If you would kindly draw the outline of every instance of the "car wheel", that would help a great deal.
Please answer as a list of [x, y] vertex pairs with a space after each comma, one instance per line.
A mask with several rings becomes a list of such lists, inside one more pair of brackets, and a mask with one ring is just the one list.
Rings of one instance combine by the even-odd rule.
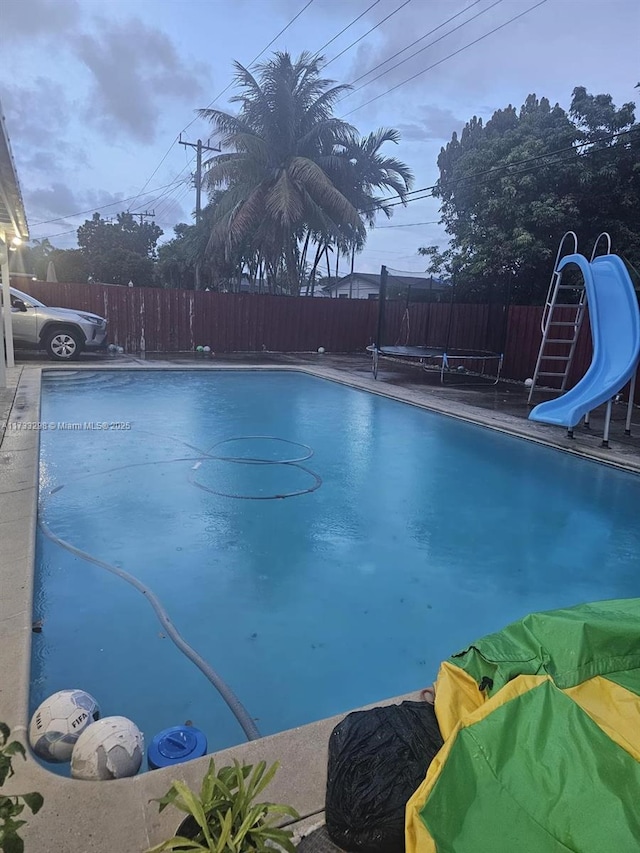
[[52, 332], [46, 337], [45, 344], [46, 351], [50, 359], [64, 361], [77, 359], [83, 347], [83, 341], [80, 333], [72, 329], [60, 329]]

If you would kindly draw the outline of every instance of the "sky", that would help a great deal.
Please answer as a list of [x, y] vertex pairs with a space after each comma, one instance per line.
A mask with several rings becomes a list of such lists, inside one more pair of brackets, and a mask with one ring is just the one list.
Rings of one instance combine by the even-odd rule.
[[[106, 218], [122, 210], [151, 211], [169, 239], [177, 222], [192, 222], [195, 203], [193, 150], [177, 143], [180, 132], [186, 141], [216, 141], [209, 126], [196, 117], [196, 109], [213, 105], [222, 110], [233, 110], [233, 61], [247, 65], [280, 49], [295, 54], [321, 51], [328, 63], [323, 75], [355, 86], [335, 110], [365, 134], [382, 126], [400, 129], [402, 141], [385, 149], [408, 164], [415, 174], [415, 188], [431, 186], [438, 178], [437, 153], [474, 114], [488, 120], [495, 109], [521, 104], [532, 91], [568, 109], [573, 88], [580, 84], [593, 94], [609, 92], [618, 106], [638, 96], [640, 11], [638, 0], [374, 0], [3, 0], [0, 8], [1, 56], [0, 99], [18, 170], [32, 238], [49, 237], [58, 248], [76, 247], [75, 229], [97, 209]], [[446, 242], [437, 200], [427, 199], [394, 209], [393, 219], [380, 218], [355, 266], [358, 271], [377, 272], [382, 265], [416, 273], [426, 267], [417, 247]]]

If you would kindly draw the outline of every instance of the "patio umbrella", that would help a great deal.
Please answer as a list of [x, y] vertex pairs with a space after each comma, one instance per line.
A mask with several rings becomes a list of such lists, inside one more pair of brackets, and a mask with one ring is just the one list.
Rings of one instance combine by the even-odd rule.
[[46, 282], [57, 282], [57, 278], [56, 273], [54, 262], [50, 260], [47, 267]]

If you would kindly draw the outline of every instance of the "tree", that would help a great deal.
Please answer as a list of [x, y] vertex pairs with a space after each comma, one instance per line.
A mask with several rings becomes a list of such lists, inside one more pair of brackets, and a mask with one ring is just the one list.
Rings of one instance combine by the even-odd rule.
[[233, 290], [233, 283], [241, 275], [245, 261], [240, 250], [226, 254], [223, 246], [216, 246], [207, 253], [207, 248], [216, 216], [216, 204], [219, 193], [213, 193], [211, 202], [202, 211], [201, 221], [194, 225], [178, 224], [174, 229], [174, 237], [158, 249], [157, 273], [163, 286], [173, 288], [196, 289], [196, 264], [200, 263], [200, 287], [215, 290]]
[[98, 213], [94, 214], [91, 220], [87, 220], [84, 225], [79, 227], [77, 236], [79, 247], [90, 257], [98, 254], [108, 249], [124, 249], [148, 258], [155, 259], [157, 242], [163, 233], [162, 229], [153, 222], [136, 222], [133, 214], [127, 212], [118, 213], [115, 222], [110, 222], [102, 219]]
[[89, 274], [99, 281], [125, 285], [131, 280], [138, 286], [153, 286], [155, 282], [154, 278], [157, 241], [164, 232], [155, 223], [143, 222], [136, 222], [133, 214], [126, 212], [118, 214], [115, 222], [105, 221], [97, 212], [78, 229], [78, 243], [83, 256], [86, 260]]
[[[404, 163], [379, 156], [379, 147], [386, 141], [398, 142], [396, 131], [383, 131], [361, 140], [355, 129], [333, 115], [334, 102], [348, 89], [320, 76], [322, 58], [303, 53], [295, 62], [288, 53], [276, 53], [272, 59], [258, 66], [256, 76], [236, 62], [236, 82], [241, 92], [231, 100], [240, 105], [238, 116], [212, 109], [200, 110], [222, 136], [222, 145], [232, 151], [210, 159], [205, 182], [210, 189], [221, 189], [209, 248], [224, 247], [227, 258], [239, 251], [257, 269], [265, 268], [271, 286], [283, 278], [290, 293], [297, 293], [307, 268], [313, 277], [321, 257], [333, 246], [337, 253], [352, 245], [363, 246], [366, 238], [366, 222], [371, 220], [380, 200], [372, 194], [373, 187], [392, 187], [403, 195], [408, 190], [412, 175]], [[316, 246], [315, 260], [310, 268], [306, 261], [310, 243]]]
[[196, 227], [180, 223], [174, 227], [174, 237], [159, 247], [158, 254], [157, 272], [163, 287], [194, 290], [195, 286], [195, 266], [197, 257], [194, 253], [192, 247], [193, 243], [192, 234]]
[[589, 246], [601, 230], [611, 231], [618, 253], [638, 258], [637, 210], [640, 203], [640, 173], [637, 168], [640, 134], [633, 133], [611, 139], [612, 133], [639, 128], [634, 123], [633, 104], [626, 104], [617, 111], [609, 96], [591, 96], [581, 87], [575, 89], [569, 115], [557, 104], [552, 108], [548, 100], [530, 95], [518, 113], [512, 106], [496, 111], [486, 126], [476, 116], [467, 123], [459, 140], [455, 133], [438, 158], [440, 177], [433, 195], [441, 199], [441, 216], [451, 240], [447, 248], [421, 247], [418, 252], [430, 258], [429, 272], [453, 276], [459, 298], [485, 298], [497, 290], [501, 297], [509, 293], [520, 302], [541, 302], [546, 292], [558, 242], [565, 230], [577, 231], [583, 246]]
[[[393, 200], [404, 203], [413, 181], [413, 174], [409, 167], [398, 159], [382, 154], [381, 149], [387, 143], [399, 144], [400, 134], [396, 129], [382, 128], [363, 137], [354, 128], [332, 146], [329, 173], [335, 184], [356, 209], [360, 217], [360, 225], [374, 227], [377, 212], [383, 212], [388, 219], [392, 216], [393, 209], [390, 204], [385, 203], [387, 196], [379, 195], [380, 191], [391, 192]], [[341, 255], [350, 258], [352, 271], [356, 252], [362, 251], [366, 243], [367, 230], [362, 227], [354, 229], [345, 223], [341, 226], [338, 238], [318, 239], [315, 259], [309, 270], [308, 290], [313, 294], [316, 272], [323, 250], [327, 256], [330, 248], [335, 254], [335, 277], [338, 277], [339, 259]], [[330, 268], [327, 275], [331, 278]]]
[[[78, 249], [63, 250], [57, 249], [53, 249], [48, 259], [54, 263], [57, 281], [86, 283], [90, 272], [89, 263], [84, 253]], [[46, 277], [46, 271], [44, 277]]]
[[41, 239], [43, 240], [34, 239], [31, 246], [23, 246], [20, 250], [19, 262], [23, 269], [19, 270], [35, 275], [38, 280], [46, 280], [46, 273], [51, 254], [55, 249], [48, 238]]
[[338, 146], [339, 155], [348, 163], [348, 169], [338, 169], [337, 183], [370, 227], [374, 226], [376, 213], [381, 210], [388, 219], [392, 216], [392, 208], [385, 203], [386, 197], [377, 194], [382, 190], [393, 193], [394, 202], [398, 199], [404, 201], [414, 179], [413, 174], [409, 167], [400, 160], [380, 153], [383, 145], [390, 142], [397, 145], [400, 140], [400, 132], [391, 128], [382, 128], [363, 137], [356, 131], [348, 133], [344, 142]]
[[348, 223], [354, 230], [361, 227], [357, 211], [331, 181], [322, 151], [341, 134], [346, 134], [348, 125], [332, 116], [332, 106], [345, 89], [319, 76], [319, 59], [304, 54], [294, 63], [288, 53], [277, 53], [273, 59], [258, 66], [258, 78], [239, 63], [235, 63], [237, 83], [242, 92], [231, 100], [241, 106], [237, 116], [217, 110], [201, 110], [200, 115], [210, 120], [222, 136], [222, 144], [233, 151], [213, 157], [207, 173], [207, 184], [212, 189], [222, 187], [226, 190], [219, 206], [219, 217], [213, 232], [213, 241], [233, 247], [250, 238], [264, 257], [273, 276], [280, 265], [284, 265], [291, 293], [299, 288], [298, 241], [305, 226], [312, 224], [318, 231], [331, 231], [337, 236], [340, 223]]
[[[640, 207], [640, 124], [636, 124], [634, 114], [635, 104], [629, 101], [617, 110], [610, 95], [589, 95], [584, 87], [578, 87], [574, 90], [570, 110], [570, 114], [578, 130], [580, 141], [589, 141], [588, 151], [594, 156], [583, 157], [583, 169], [580, 179], [582, 191], [579, 204], [581, 228], [592, 237], [604, 230], [610, 233], [614, 250], [632, 264], [636, 269], [640, 269], [640, 232], [638, 211]], [[635, 132], [611, 138], [614, 134], [634, 128]]]

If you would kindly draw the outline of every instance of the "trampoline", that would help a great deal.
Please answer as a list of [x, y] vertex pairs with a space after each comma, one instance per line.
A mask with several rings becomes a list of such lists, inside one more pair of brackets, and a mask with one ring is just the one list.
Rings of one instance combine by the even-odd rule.
[[[433, 304], [433, 279], [425, 277], [425, 286], [403, 285], [402, 281], [406, 276], [381, 266], [376, 340], [366, 348], [372, 355], [372, 371], [374, 379], [378, 378], [381, 358], [416, 361], [427, 370], [438, 369], [441, 384], [445, 384], [445, 375], [462, 371], [467, 375], [471, 373], [480, 380], [477, 384], [497, 384], [500, 378], [503, 360], [504, 338], [506, 327], [506, 304], [499, 307], [502, 318], [502, 330], [499, 336], [499, 349], [457, 347], [453, 331], [455, 286], [446, 286], [448, 294], [446, 319], [440, 311], [440, 337], [445, 339], [438, 345], [431, 345], [427, 342], [411, 345], [411, 304], [422, 303], [426, 305], [422, 318], [426, 336], [430, 332], [429, 309]], [[387, 309], [390, 301], [397, 303], [404, 301], [404, 309], [398, 330], [393, 343], [393, 318], [389, 317]], [[486, 343], [496, 338], [494, 311], [487, 310], [484, 330], [481, 335]], [[487, 364], [495, 364], [495, 369], [487, 376]], [[442, 286], [434, 294], [444, 295], [446, 289]], [[469, 370], [466, 365], [471, 361], [478, 370]], [[446, 383], [468, 385], [473, 383], [466, 381], [462, 383]], [[412, 272], [412, 279], [419, 278]]]

